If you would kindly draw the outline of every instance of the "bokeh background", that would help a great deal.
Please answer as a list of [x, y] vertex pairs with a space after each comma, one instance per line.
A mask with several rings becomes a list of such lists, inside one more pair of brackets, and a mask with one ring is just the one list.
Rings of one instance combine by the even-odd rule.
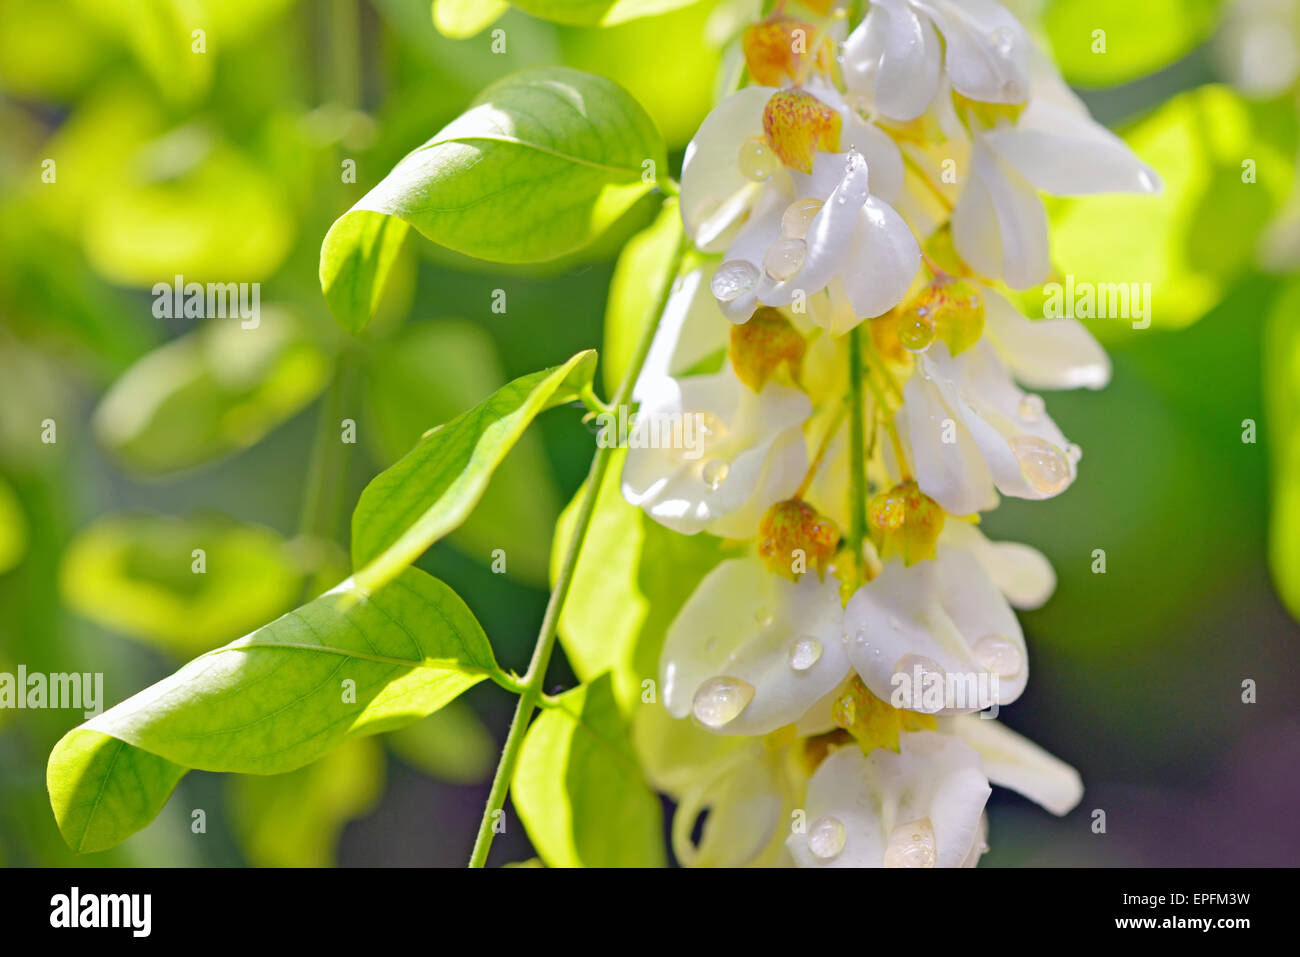
[[[6, 0], [0, 8], [0, 671], [103, 671], [107, 706], [283, 612], [343, 567], [346, 523], [316, 528], [302, 499], [325, 381], [340, 336], [319, 295], [318, 247], [332, 220], [496, 78], [528, 65], [563, 63], [615, 78], [646, 106], [668, 138], [675, 163], [736, 61], [735, 33], [758, 14], [758, 0], [703, 0], [666, 15], [601, 30], [555, 26], [512, 9], [502, 17], [503, 53], [488, 34], [453, 40], [434, 29], [428, 0]], [[1076, 486], [1050, 503], [1005, 502], [987, 529], [1041, 547], [1058, 569], [1059, 589], [1046, 608], [1024, 616], [1036, 675], [1004, 720], [1079, 767], [1088, 788], [1079, 810], [1058, 820], [1006, 791], [993, 794], [989, 865], [1276, 865], [1300, 862], [1300, 632], [1286, 606], [1300, 612], [1300, 294], [1288, 274], [1300, 270], [1295, 188], [1300, 2], [1225, 3], [1214, 0], [1062, 0], [1011, 5], [1040, 36], [1099, 118], [1121, 131], [1167, 182], [1163, 197], [1055, 201], [1055, 262], [1080, 280], [1152, 283], [1152, 327], [1092, 323], [1115, 357], [1115, 381], [1105, 392], [1048, 396], [1054, 417], [1085, 452]], [[43, 784], [47, 753], [80, 716], [70, 711], [0, 711], [0, 865], [459, 865], [466, 860], [513, 699], [487, 683], [442, 712], [399, 733], [353, 742], [312, 767], [274, 779], [190, 773], [156, 822], [115, 850], [76, 859], [58, 836]], [[619, 250], [655, 213], [651, 197], [590, 251], [543, 267], [503, 269], [463, 259], [417, 238], [407, 242], [363, 359], [353, 365], [359, 443], [347, 456], [344, 516], [364, 483], [418, 438], [509, 379], [600, 344], [607, 289]], [[494, 482], [488, 507], [419, 563], [467, 598], [507, 666], [525, 667], [545, 601], [546, 559], [554, 518], [585, 475], [592, 440], [576, 413], [550, 412]], [[188, 280], [260, 282], [263, 330], [253, 337], [230, 320], [155, 319], [150, 288], [179, 274]], [[516, 827], [496, 841], [493, 864], [530, 859], [527, 837]], [[485, 558], [503, 536], [513, 542], [508, 575], [493, 575]], [[187, 574], [196, 535], [209, 544], [207, 575]], [[205, 809], [208, 833], [192, 835], [190, 811]], [[40, 442], [45, 419], [56, 421], [57, 443]], [[1106, 834], [1092, 832], [1093, 809], [1106, 811]], [[548, 683], [573, 681], [561, 659]], [[1246, 680], [1257, 683], [1257, 703], [1241, 701]], [[205, 53], [192, 53], [194, 28], [204, 29]], [[496, 289], [507, 291], [506, 312], [491, 309]], [[1041, 293], [1027, 292], [1022, 303], [1041, 312]]]

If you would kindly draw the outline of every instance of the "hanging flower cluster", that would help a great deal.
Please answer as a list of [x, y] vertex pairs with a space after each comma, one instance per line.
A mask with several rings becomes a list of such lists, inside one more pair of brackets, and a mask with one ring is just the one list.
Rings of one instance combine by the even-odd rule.
[[[724, 561], [699, 582], [669, 629], [659, 665], [663, 707], [642, 708], [635, 735], [653, 783], [679, 801], [673, 844], [681, 861], [698, 865], [973, 866], [986, 848], [984, 809], [991, 783], [1014, 788], [1058, 815], [1075, 806], [1083, 789], [1076, 771], [993, 720], [988, 710], [1014, 702], [1025, 688], [1030, 660], [1014, 610], [1046, 601], [1056, 581], [1044, 556], [1023, 544], [990, 542], [978, 522], [1004, 496], [1044, 500], [1072, 484], [1082, 455], [1048, 415], [1037, 389], [1103, 387], [1111, 374], [1106, 354], [1077, 320], [1022, 317], [1001, 290], [1044, 283], [1051, 273], [1047, 216], [1039, 193], [1155, 192], [1159, 177], [1089, 115], [1018, 21], [994, 0], [874, 0], [860, 24], [833, 8], [819, 24], [776, 13], [743, 36], [749, 84], [720, 102], [688, 148], [681, 183], [681, 212], [687, 234], [701, 252], [720, 256], [679, 280], [635, 393], [641, 405], [622, 480], [625, 497], [667, 528], [751, 542], [746, 555]], [[651, 431], [668, 422], [689, 424], [690, 449], [655, 441]]]

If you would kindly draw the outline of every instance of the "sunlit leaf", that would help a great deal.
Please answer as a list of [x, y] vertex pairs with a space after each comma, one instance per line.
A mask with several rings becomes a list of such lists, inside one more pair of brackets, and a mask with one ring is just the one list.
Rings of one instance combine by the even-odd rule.
[[130, 368], [105, 395], [93, 417], [97, 438], [129, 468], [148, 475], [161, 475], [191, 468], [252, 445], [313, 400], [323, 389], [329, 373], [328, 361], [314, 341], [289, 316], [263, 309], [258, 327], [245, 329], [238, 318], [203, 320], [204, 327], [158, 349]]
[[505, 0], [432, 0], [432, 14], [434, 25], [444, 36], [457, 39], [469, 38], [476, 35], [496, 21], [511, 5]]
[[549, 867], [587, 867], [664, 866], [660, 800], [646, 785], [630, 741], [627, 724], [618, 707], [608, 675], [559, 696], [556, 706], [545, 710], [528, 730], [512, 784], [512, 798], [537, 853]]
[[656, 15], [697, 2], [697, 0], [511, 0], [513, 5], [533, 15], [564, 24], [589, 26], [594, 25], [609, 26], [637, 18]]
[[369, 318], [360, 311], [376, 302], [390, 246], [380, 216], [399, 217], [433, 241], [467, 255], [496, 262], [519, 263], [552, 260], [591, 243], [667, 172], [664, 142], [644, 109], [615, 82], [564, 67], [525, 69], [486, 88], [470, 109], [402, 161], [330, 229], [322, 247], [320, 273], [327, 298], [342, 324], [356, 330]]
[[[369, 359], [366, 393], [368, 416], [366, 431], [373, 439], [385, 465], [396, 461], [413, 448], [427, 430], [451, 421], [469, 408], [474, 398], [492, 393], [507, 381], [491, 337], [480, 325], [458, 319], [406, 325], [394, 339], [377, 344]], [[447, 537], [456, 547], [483, 564], [493, 562], [492, 552], [501, 547], [506, 553], [505, 573], [544, 586], [551, 536], [561, 504], [542, 445], [535, 434], [525, 433], [494, 473], [478, 507]]]
[[183, 658], [206, 651], [250, 631], [296, 604], [304, 576], [284, 540], [268, 529], [217, 518], [177, 519], [145, 514], [104, 516], [82, 531], [65, 550], [60, 577], [61, 594], [73, 610], [106, 628], [153, 643]]
[[380, 587], [417, 559], [432, 544], [460, 525], [479, 503], [493, 473], [538, 413], [571, 400], [592, 380], [596, 356], [593, 350], [579, 353], [561, 366], [516, 379], [470, 410], [429, 433], [410, 453], [373, 480], [362, 493], [352, 519], [352, 548], [356, 582], [364, 590]]
[[469, 609], [446, 584], [411, 568], [382, 590], [362, 595], [349, 582], [247, 636], [191, 661], [172, 675], [72, 730], [54, 747], [46, 773], [51, 802], [64, 839], [77, 852], [99, 851], [119, 842], [151, 820], [186, 769], [262, 774], [284, 773], [306, 766], [349, 737], [389, 731], [433, 712], [497, 669], [488, 641]]
[[1208, 38], [1216, 26], [1225, 0], [1050, 0], [1042, 16], [1056, 61], [1069, 82], [1084, 86], [1108, 86], [1128, 82], [1169, 65]]

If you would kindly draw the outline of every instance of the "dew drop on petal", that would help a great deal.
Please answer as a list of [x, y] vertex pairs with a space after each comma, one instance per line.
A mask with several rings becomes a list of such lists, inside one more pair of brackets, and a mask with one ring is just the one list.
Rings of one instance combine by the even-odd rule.
[[1024, 434], [1012, 438], [1009, 443], [1025, 479], [1036, 492], [1046, 496], [1054, 495], [1064, 490], [1072, 480], [1070, 462], [1062, 451], [1049, 441], [1037, 436]]
[[930, 320], [924, 310], [907, 311], [900, 319], [898, 325], [898, 338], [904, 348], [913, 353], [921, 353], [927, 350], [933, 342], [936, 336], [935, 324]]
[[809, 849], [813, 855], [824, 860], [832, 859], [841, 853], [846, 843], [846, 831], [841, 821], [833, 817], [827, 816], [818, 819], [810, 828], [808, 836]]
[[760, 626], [767, 627], [771, 625], [774, 620], [774, 615], [768, 607], [764, 606], [758, 609], [755, 614], [755, 619]]
[[1070, 443], [1067, 447], [1066, 454], [1070, 461], [1076, 464], [1081, 461], [1082, 455], [1082, 450], [1080, 446], [1074, 443]]
[[1001, 634], [988, 634], [976, 641], [972, 648], [975, 658], [986, 671], [1001, 676], [1009, 676], [1017, 674], [1022, 668], [1022, 656], [1016, 644]]
[[935, 866], [937, 859], [934, 831], [929, 817], [919, 819], [896, 826], [890, 833], [885, 851], [883, 863], [885, 867], [900, 868], [931, 868]]
[[753, 182], [763, 182], [780, 169], [781, 161], [774, 151], [770, 148], [763, 137], [750, 137], [744, 141], [739, 151], [738, 162], [742, 175]]
[[822, 642], [814, 636], [803, 636], [792, 643], [788, 653], [790, 667], [794, 670], [800, 672], [806, 671], [814, 666], [821, 657], [823, 650]]
[[711, 490], [717, 490], [728, 476], [730, 467], [726, 461], [721, 459], [710, 459], [704, 465], [701, 471], [701, 477]]
[[763, 260], [763, 270], [770, 279], [779, 282], [793, 278], [803, 266], [807, 252], [807, 243], [802, 239], [781, 238], [772, 243], [766, 251]]
[[1015, 50], [1015, 32], [1007, 26], [1001, 26], [993, 31], [989, 39], [990, 45], [999, 56], [1007, 60]]
[[754, 686], [740, 678], [720, 676], [708, 679], [699, 686], [693, 698], [692, 713], [701, 724], [714, 729], [722, 728], [739, 716], [753, 699], [755, 691]]
[[711, 279], [710, 288], [715, 298], [721, 302], [730, 302], [749, 292], [758, 283], [760, 276], [758, 269], [749, 261], [736, 259], [723, 262], [714, 273]]
[[812, 198], [794, 200], [784, 211], [781, 222], [781, 231], [784, 238], [791, 239], [804, 240], [813, 220], [824, 205], [823, 201]]
[[1023, 396], [1018, 407], [1018, 416], [1027, 421], [1036, 421], [1044, 415], [1046, 409], [1045, 402], [1041, 396], [1030, 393]]
[[[903, 691], [904, 708], [925, 713], [936, 713], [945, 707], [946, 695], [944, 687], [947, 672], [935, 659], [916, 654], [910, 653], [898, 658], [892, 670], [891, 681], [893, 687]], [[934, 699], [938, 690], [938, 701]]]

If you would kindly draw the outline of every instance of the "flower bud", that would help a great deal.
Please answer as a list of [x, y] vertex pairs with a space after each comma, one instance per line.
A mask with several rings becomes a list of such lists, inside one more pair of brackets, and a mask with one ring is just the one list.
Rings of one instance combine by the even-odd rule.
[[868, 517], [882, 561], [898, 554], [908, 566], [924, 559], [935, 557], [936, 545], [945, 520], [945, 512], [939, 505], [921, 491], [915, 481], [906, 481], [876, 496], [869, 502]]
[[785, 89], [774, 94], [765, 107], [763, 117], [764, 133], [768, 144], [787, 167], [811, 174], [815, 155], [818, 149], [839, 153], [842, 121], [838, 112], [806, 91], [798, 89]]
[[781, 366], [785, 365], [792, 380], [797, 380], [804, 355], [806, 345], [803, 337], [789, 320], [775, 308], [761, 306], [748, 321], [732, 326], [730, 336], [730, 360], [737, 375], [753, 392], [759, 392]]
[[844, 691], [832, 704], [832, 720], [837, 727], [849, 732], [866, 754], [878, 748], [884, 748], [895, 752], [899, 752], [899, 734], [905, 731], [934, 730], [937, 723], [933, 715], [893, 707], [873, 694], [858, 675], [854, 674]]
[[839, 539], [839, 530], [833, 520], [821, 514], [808, 503], [798, 498], [792, 498], [775, 504], [768, 509], [759, 524], [759, 557], [769, 569], [793, 581], [797, 581], [812, 566], [822, 578], [828, 564], [835, 554]]
[[936, 338], [945, 344], [954, 357], [978, 342], [983, 331], [985, 319], [985, 303], [981, 287], [973, 281], [940, 274], [922, 289], [900, 312], [898, 331], [899, 341], [911, 352], [924, 352]]
[[814, 50], [810, 47], [817, 33], [816, 28], [797, 19], [776, 15], [745, 29], [742, 42], [744, 56], [749, 73], [756, 83], [764, 86], [781, 87], [791, 83], [800, 84], [806, 79], [815, 61], [824, 59], [823, 50]]

